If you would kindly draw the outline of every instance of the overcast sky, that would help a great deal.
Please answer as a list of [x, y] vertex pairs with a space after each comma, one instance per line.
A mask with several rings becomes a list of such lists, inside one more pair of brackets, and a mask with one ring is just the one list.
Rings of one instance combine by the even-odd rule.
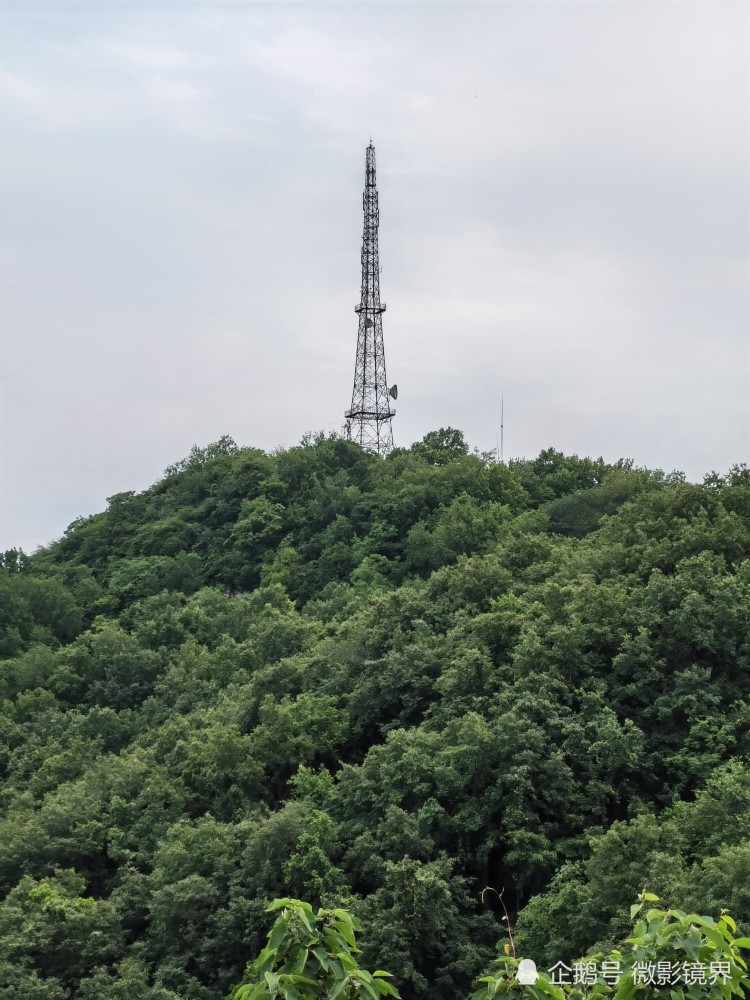
[[356, 343], [365, 148], [372, 134], [377, 154], [385, 349], [389, 381], [399, 385], [394, 441], [405, 446], [438, 426], [456, 426], [480, 449], [495, 447], [501, 392], [505, 399], [505, 455], [532, 457], [545, 447], [685, 472], [693, 480], [749, 458], [750, 4], [621, 0], [469, 3], [301, 3], [0, 0], [2, 405], [0, 547], [34, 547], [60, 536], [73, 518], [103, 509], [109, 494], [149, 486], [167, 465], [224, 434], [265, 449], [295, 444], [307, 430], [340, 430], [350, 401]]

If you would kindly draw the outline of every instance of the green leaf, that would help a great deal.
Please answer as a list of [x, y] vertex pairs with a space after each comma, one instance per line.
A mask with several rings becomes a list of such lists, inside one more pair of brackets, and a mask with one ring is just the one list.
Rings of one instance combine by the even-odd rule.
[[346, 970], [350, 971], [356, 969], [357, 965], [355, 961], [347, 951], [338, 952], [336, 956]]
[[378, 1000], [379, 992], [372, 983], [368, 982], [362, 977], [360, 980], [364, 988], [367, 992], [372, 998], [372, 1000]]
[[309, 956], [309, 950], [306, 948], [301, 948], [296, 956], [293, 967], [290, 971], [296, 974], [300, 974], [303, 972]]
[[735, 947], [746, 949], [750, 949], [750, 937], [741, 937], [735, 939], [733, 943], [734, 943]]
[[313, 927], [307, 913], [304, 909], [301, 909], [296, 912], [298, 912], [301, 920], [310, 934], [313, 934]]
[[661, 929], [660, 934], [662, 938], [670, 936], [681, 930], [680, 924], [676, 923], [672, 923], [667, 925]]
[[317, 986], [318, 984], [316, 981], [308, 977], [298, 974], [291, 974], [289, 975], [280, 977], [282, 982], [288, 981], [294, 984], [301, 985]]
[[285, 908], [292, 908], [294, 903], [299, 902], [288, 898], [281, 899], [276, 899], [266, 907], [266, 912], [273, 912]]
[[556, 1000], [563, 1000], [564, 996], [563, 990], [550, 982], [547, 976], [541, 973], [532, 988], [540, 991]]
[[324, 943], [329, 955], [339, 953], [341, 949], [341, 937], [336, 931], [330, 928], [326, 928], [324, 935]]
[[279, 918], [271, 931], [269, 936], [267, 948], [273, 951], [276, 951], [287, 932], [291, 914]]
[[694, 935], [690, 935], [683, 940], [683, 946], [688, 955], [694, 960], [697, 960], [699, 956], [699, 950], [702, 944], [700, 937]]
[[312, 949], [312, 954], [314, 955], [321, 967], [325, 972], [329, 971], [330, 965], [327, 953], [324, 948], [319, 946]]
[[341, 920], [337, 920], [335, 925], [348, 945], [352, 948], [356, 948], [356, 943], [352, 928], [349, 922]]
[[659, 902], [659, 897], [652, 893], [643, 891], [641, 894], [641, 898], [646, 901], [653, 902]]
[[339, 920], [344, 922], [355, 931], [361, 930], [361, 927], [358, 921], [345, 909], [336, 908], [330, 912]]
[[348, 978], [341, 978], [335, 983], [328, 996], [327, 1000], [335, 1000], [343, 991], [349, 982]]
[[705, 926], [703, 932], [707, 939], [713, 943], [718, 949], [723, 950], [726, 943], [724, 936], [716, 929], [711, 927]]
[[258, 965], [262, 969], [267, 962], [272, 961], [275, 956], [275, 950], [266, 945], [266, 946], [260, 953], [257, 960]]
[[377, 982], [377, 986], [381, 995], [388, 996], [398, 997], [398, 993], [392, 984], [379, 980]]

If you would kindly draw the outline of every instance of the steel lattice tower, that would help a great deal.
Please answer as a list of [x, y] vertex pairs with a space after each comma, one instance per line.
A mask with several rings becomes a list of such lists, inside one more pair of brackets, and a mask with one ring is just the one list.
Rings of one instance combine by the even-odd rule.
[[376, 183], [375, 149], [371, 140], [366, 150], [365, 186], [363, 197], [364, 224], [361, 256], [362, 266], [361, 293], [360, 303], [354, 307], [359, 316], [357, 349], [351, 407], [345, 414], [347, 435], [364, 448], [385, 455], [393, 445], [391, 421], [396, 412], [390, 408], [390, 398], [397, 398], [397, 386], [387, 387], [382, 325], [382, 315], [387, 306], [380, 301], [380, 272], [378, 246], [379, 211]]

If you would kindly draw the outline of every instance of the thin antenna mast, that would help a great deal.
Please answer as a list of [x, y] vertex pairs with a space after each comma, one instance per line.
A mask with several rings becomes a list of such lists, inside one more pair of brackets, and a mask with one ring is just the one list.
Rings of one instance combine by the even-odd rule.
[[504, 443], [503, 439], [504, 435], [504, 398], [501, 394], [501, 416], [500, 439], [500, 463], [504, 465], [504, 455], [503, 451], [504, 447]]

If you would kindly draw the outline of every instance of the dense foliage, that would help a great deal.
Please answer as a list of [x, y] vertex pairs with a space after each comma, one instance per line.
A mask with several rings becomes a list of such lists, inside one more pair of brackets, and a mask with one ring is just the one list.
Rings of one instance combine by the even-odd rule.
[[149, 491], [112, 496], [106, 512], [75, 521], [58, 542], [32, 555], [5, 552], [0, 573], [0, 997], [4, 1000], [221, 1000], [240, 980], [248, 960], [264, 946], [268, 901], [289, 896], [352, 912], [363, 928], [363, 968], [388, 968], [403, 999], [466, 997], [505, 934], [502, 912], [488, 886], [503, 889], [520, 948], [543, 966], [616, 945], [630, 933], [629, 905], [647, 883], [674, 906], [714, 913], [727, 906], [745, 931], [750, 927], [750, 476], [743, 466], [694, 486], [673, 475], [545, 451], [535, 460], [500, 465], [467, 449], [461, 435], [449, 429], [380, 460], [347, 441], [319, 436], [271, 456], [224, 439], [176, 464]]
[[671, 1000], [731, 1000], [735, 997], [746, 998], [750, 992], [750, 977], [744, 955], [750, 947], [750, 938], [736, 936], [736, 922], [727, 912], [717, 919], [681, 910], [647, 907], [646, 903], [660, 901], [653, 893], [644, 892], [630, 910], [636, 922], [622, 949], [614, 949], [606, 955], [596, 954], [577, 962], [570, 968], [564, 965], [539, 973], [532, 986], [528, 975], [523, 975], [523, 962], [504, 955], [495, 963], [500, 969], [480, 978], [481, 987], [470, 1000], [490, 1000], [504, 995], [509, 1000], [655, 1000], [669, 996]]
[[[681, 910], [646, 907], [659, 899], [645, 890], [629, 911], [636, 922], [623, 948], [575, 961], [571, 967], [560, 961], [547, 971], [537, 969], [534, 962], [511, 955], [512, 935], [489, 973], [478, 978], [478, 988], [469, 1000], [587, 1000], [653, 1000], [669, 995], [671, 1000], [730, 1000], [750, 994], [750, 976], [743, 952], [750, 949], [750, 938], [736, 937], [736, 922], [724, 911], [718, 920]], [[278, 914], [264, 950], [246, 969], [246, 982], [233, 991], [230, 1000], [318, 1000], [379, 1000], [383, 996], [399, 997], [386, 972], [378, 969], [372, 975], [359, 967], [355, 931], [361, 928], [345, 909], [315, 911], [307, 902], [291, 899], [278, 899], [267, 910]]]
[[246, 971], [247, 983], [239, 986], [232, 994], [232, 1000], [263, 1000], [275, 997], [281, 1000], [377, 1000], [384, 996], [399, 998], [398, 991], [387, 981], [392, 975], [382, 969], [371, 973], [360, 968], [357, 959], [361, 950], [357, 947], [355, 933], [361, 926], [346, 910], [318, 908], [317, 914], [307, 902], [280, 898], [269, 905], [268, 911], [281, 911], [269, 934], [267, 945]]

